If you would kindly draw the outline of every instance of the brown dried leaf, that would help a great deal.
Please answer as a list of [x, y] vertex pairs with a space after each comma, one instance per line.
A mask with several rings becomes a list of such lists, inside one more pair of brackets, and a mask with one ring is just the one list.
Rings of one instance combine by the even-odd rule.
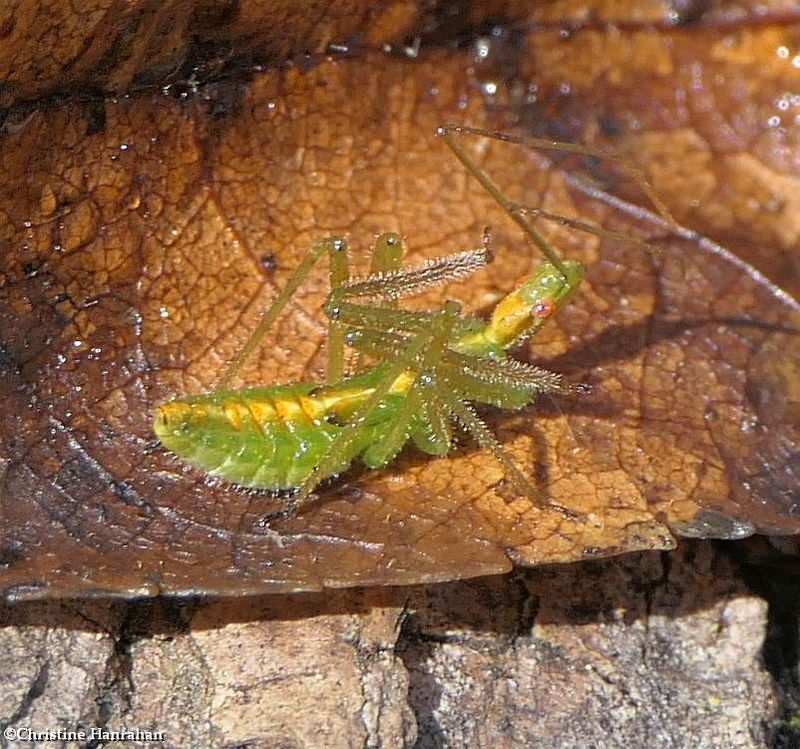
[[[498, 142], [469, 144], [510, 196], [658, 242], [655, 252], [548, 227], [554, 242], [590, 268], [586, 286], [573, 304], [520, 355], [594, 385], [592, 395], [541, 403], [523, 413], [489, 413], [492, 426], [515, 460], [559, 502], [582, 514], [575, 522], [510, 495], [493, 457], [468, 445], [447, 459], [431, 460], [409, 450], [387, 470], [351, 476], [298, 518], [263, 530], [256, 523], [275, 504], [227, 486], [213, 485], [152, 445], [152, 408], [172, 396], [207, 390], [315, 238], [347, 233], [363, 270], [374, 233], [391, 230], [407, 235], [411, 261], [477, 245], [484, 225], [494, 225], [498, 261], [480, 276], [414, 303], [428, 305], [459, 296], [470, 311], [485, 311], [540, 259], [432, 135], [446, 121], [493, 126], [471, 52], [430, 50], [414, 59], [370, 52], [257, 75], [252, 83], [218, 82], [187, 103], [157, 95], [34, 111], [2, 141], [0, 241], [7, 247], [0, 291], [3, 380], [3, 584], [9, 596], [275, 591], [451, 579], [505, 571], [513, 563], [560, 561], [673, 545], [670, 527], [692, 534], [734, 537], [752, 532], [797, 533], [799, 306], [752, 270], [706, 240], [665, 238], [663, 226], [640, 212], [638, 219], [586, 197], [537, 155]], [[320, 269], [241, 376], [248, 384], [320, 379], [323, 364], [325, 272]], [[524, 43], [518, 50], [516, 73], [502, 80], [502, 121], [526, 121], [513, 84], [529, 84]], [[681, 194], [650, 168], [659, 189], [675, 202]]]
[[330, 44], [341, 43], [356, 35], [373, 45], [398, 42], [415, 26], [419, 13], [416, 0], [392, 0], [379, 4], [366, 0], [243, 0], [237, 4], [203, 0], [120, 0], [110, 3], [91, 0], [78, 4], [43, 3], [39, 0], [17, 0], [16, 6], [3, 11], [0, 23], [0, 106], [67, 91], [101, 91], [124, 94], [131, 86], [188, 83], [179, 71], [188, 59], [192, 78], [210, 78], [222, 72], [232, 57], [257, 56], [261, 60], [281, 62], [294, 55], [322, 52]]
[[[669, 205], [679, 221], [723, 243], [796, 296], [800, 293], [800, 134], [800, 100], [797, 93], [800, 76], [800, 16], [794, 8], [795, 25], [733, 26], [723, 23], [662, 33], [650, 27], [635, 28], [627, 33], [580, 26], [566, 39], [555, 30], [530, 32], [525, 38], [526, 55], [518, 73], [523, 80], [536, 80], [538, 99], [532, 102], [513, 94], [508, 103], [510, 117], [522, 127], [553, 137], [614, 148], [644, 167], [656, 191]], [[617, 174], [613, 181], [621, 195], [633, 195]], [[595, 175], [609, 177], [607, 166], [599, 165]]]

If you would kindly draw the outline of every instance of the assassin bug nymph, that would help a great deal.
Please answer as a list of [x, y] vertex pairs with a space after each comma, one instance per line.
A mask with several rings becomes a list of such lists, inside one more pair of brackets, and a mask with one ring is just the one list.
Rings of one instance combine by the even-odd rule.
[[[507, 357], [509, 348], [538, 332], [559, 307], [565, 304], [581, 283], [585, 271], [579, 262], [564, 260], [527, 217], [538, 214], [586, 229], [586, 225], [512, 203], [454, 139], [454, 134], [465, 133], [549, 149], [608, 156], [579, 145], [512, 137], [479, 129], [449, 125], [436, 131], [452, 152], [546, 257], [541, 266], [497, 304], [488, 322], [461, 314], [459, 304], [449, 301], [436, 311], [421, 312], [399, 309], [394, 301], [470, 275], [491, 261], [487, 232], [481, 249], [448, 255], [409, 269], [401, 269], [403, 246], [399, 236], [390, 232], [378, 236], [368, 277], [350, 279], [346, 244], [342, 238], [326, 238], [316, 243], [268, 310], [222, 378], [215, 392], [173, 400], [156, 408], [154, 431], [164, 446], [185, 461], [214, 476], [244, 487], [268, 490], [294, 490], [286, 500], [285, 509], [265, 519], [294, 516], [312, 497], [320, 482], [343, 471], [358, 457], [370, 468], [379, 468], [391, 462], [410, 438], [423, 452], [440, 457], [453, 447], [452, 423], [456, 421], [499, 460], [516, 491], [542, 506], [556, 510], [522, 473], [470, 404], [489, 404], [505, 409], [521, 409], [542, 393], [563, 393], [574, 390], [557, 374]], [[323, 308], [329, 324], [326, 383], [231, 389], [231, 381], [323, 254], [329, 256], [331, 289]], [[345, 345], [376, 363], [355, 375], [344, 376]], [[644, 188], [661, 211], [667, 213], [642, 178]]]

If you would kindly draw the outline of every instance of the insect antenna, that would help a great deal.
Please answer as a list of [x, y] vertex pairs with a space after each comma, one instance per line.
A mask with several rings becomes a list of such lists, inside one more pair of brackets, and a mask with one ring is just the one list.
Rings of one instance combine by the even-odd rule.
[[503, 209], [508, 215], [539, 248], [545, 256], [562, 274], [566, 279], [567, 271], [556, 249], [523, 214], [519, 212], [517, 204], [508, 199], [483, 169], [470, 157], [452, 137], [451, 132], [471, 132], [470, 130], [455, 125], [445, 125], [437, 129], [437, 135], [441, 137], [456, 157]]

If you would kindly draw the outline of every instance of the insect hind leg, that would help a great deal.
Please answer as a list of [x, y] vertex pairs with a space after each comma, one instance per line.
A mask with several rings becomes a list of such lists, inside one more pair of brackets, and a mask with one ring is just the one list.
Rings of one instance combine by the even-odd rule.
[[[344, 239], [337, 237], [328, 237], [315, 243], [300, 264], [283, 289], [264, 313], [260, 321], [240, 350], [236, 354], [218, 382], [217, 390], [227, 389], [231, 382], [242, 366], [257, 348], [280, 314], [297, 291], [300, 286], [307, 278], [318, 261], [324, 254], [329, 254], [331, 266], [330, 277], [332, 286], [341, 286], [348, 279], [347, 260], [347, 246]], [[331, 356], [336, 357], [336, 351]], [[332, 366], [329, 361], [329, 371]]]
[[[452, 134], [470, 135], [528, 147], [536, 149], [594, 157], [618, 164], [640, 187], [657, 211], [672, 229], [680, 228], [672, 213], [648, 180], [640, 166], [620, 153], [609, 149], [604, 149], [577, 143], [554, 140], [527, 135], [515, 135], [469, 126], [446, 124], [437, 129], [437, 134], [444, 139], [456, 156], [502, 205], [506, 207], [484, 182], [482, 176], [490, 182], [486, 174], [454, 141]], [[509, 201], [510, 206], [521, 208]]]

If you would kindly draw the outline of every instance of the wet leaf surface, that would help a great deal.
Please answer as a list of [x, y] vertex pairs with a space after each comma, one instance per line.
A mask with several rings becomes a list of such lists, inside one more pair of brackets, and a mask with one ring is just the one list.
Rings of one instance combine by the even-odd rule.
[[[513, 198], [650, 240], [652, 250], [546, 226], [563, 253], [587, 263], [588, 281], [574, 303], [518, 355], [593, 386], [591, 394], [542, 402], [520, 413], [485, 412], [500, 441], [552, 499], [580, 513], [575, 521], [512, 496], [493, 457], [467, 443], [447, 459], [431, 460], [409, 449], [385, 471], [348, 473], [298, 518], [261, 529], [257, 520], [277, 506], [268, 498], [211, 482], [158, 449], [151, 432], [153, 407], [174, 396], [207, 391], [314, 240], [330, 234], [347, 235], [363, 271], [375, 233], [395, 230], [407, 236], [410, 262], [478, 245], [484, 225], [493, 225], [497, 262], [475, 278], [413, 302], [425, 308], [458, 297], [471, 312], [487, 312], [539, 258], [432, 134], [443, 121], [536, 132], [534, 115], [549, 108], [564, 116], [566, 93], [553, 100], [547, 90], [568, 74], [531, 64], [559, 44], [548, 29], [501, 37], [481, 64], [474, 45], [423, 47], [417, 56], [369, 50], [218, 80], [186, 98], [145, 91], [129, 99], [63, 103], [25, 109], [25, 118], [10, 117], [0, 148], [0, 240], [3, 244], [0, 295], [2, 422], [3, 585], [8, 596], [272, 592], [350, 585], [444, 580], [500, 572], [518, 564], [564, 561], [674, 545], [673, 533], [734, 538], [753, 532], [797, 533], [800, 318], [798, 305], [755, 270], [699, 236], [669, 237], [662, 223], [638, 209], [622, 210], [589, 195], [539, 154], [502, 143], [470, 142], [469, 148]], [[768, 275], [792, 285], [795, 155], [776, 166], [776, 152], [794, 154], [797, 130], [787, 125], [776, 140], [763, 118], [763, 133], [731, 157], [758, 171], [757, 199], [734, 180], [703, 134], [711, 156], [689, 162], [681, 144], [712, 115], [733, 118], [733, 94], [715, 98], [720, 107], [679, 122], [663, 101], [692, 88], [684, 74], [691, 56], [724, 46], [726, 30], [712, 25], [687, 40], [678, 32], [648, 32], [647, 44], [664, 45], [662, 63], [633, 81], [618, 78], [630, 59], [586, 79], [585, 93], [611, 78], [618, 86], [603, 104], [617, 121], [657, 111], [634, 139], [624, 127], [615, 145], [637, 157], [682, 221], [722, 239], [743, 228], [742, 248], [782, 237], [780, 266], [761, 251], [746, 255]], [[320, 269], [240, 376], [243, 385], [322, 379], [325, 272]], [[732, 82], [750, 81], [755, 108], [799, 75], [774, 49], [796, 49], [796, 28], [767, 24], [746, 32], [788, 68], [760, 78], [754, 64]], [[559, 119], [569, 134], [593, 141], [588, 123], [601, 121], [599, 94], [583, 95], [587, 109]], [[617, 172], [585, 161], [558, 163], [627, 191]], [[638, 44], [636, 32], [605, 30], [609, 50]], [[587, 54], [573, 55], [575, 36], [562, 40], [558, 55], [586, 66]], [[706, 187], [700, 207], [683, 202], [704, 174]], [[764, 184], [777, 208], [764, 212]], [[742, 51], [733, 43], [732, 66], [741, 65]], [[542, 79], [542, 97], [531, 96], [533, 82]], [[663, 166], [676, 163], [698, 164], [682, 171]], [[718, 215], [739, 217], [718, 225]]]

